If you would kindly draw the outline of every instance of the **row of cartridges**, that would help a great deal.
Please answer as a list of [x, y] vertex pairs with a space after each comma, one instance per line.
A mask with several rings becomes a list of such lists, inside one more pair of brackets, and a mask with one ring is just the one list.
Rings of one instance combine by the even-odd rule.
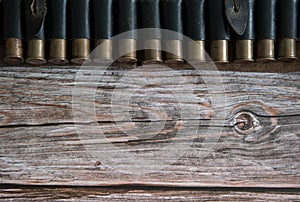
[[[1, 0], [0, 5], [1, 12], [0, 37], [4, 40], [5, 54], [3, 60], [9, 64], [19, 64], [25, 62], [34, 65], [49, 63], [62, 65], [71, 62], [79, 65], [86, 62], [105, 63], [113, 62], [116, 57], [119, 62], [127, 62], [134, 63], [138, 61], [145, 63], [178, 63], [186, 61], [201, 62], [213, 61], [217, 63], [264, 61], [287, 60], [297, 60], [297, 41], [300, 36], [300, 30], [298, 10], [298, 0]], [[145, 37], [142, 42], [144, 49], [141, 54], [137, 54], [137, 45], [141, 41], [134, 30], [149, 29], [156, 28], [155, 34]], [[131, 31], [132, 34], [127, 34], [116, 43], [113, 39], [120, 34]], [[173, 36], [166, 34], [162, 34], [163, 30], [168, 30], [178, 34]], [[183, 37], [188, 37], [195, 45], [186, 42]], [[95, 50], [91, 57], [91, 50]], [[122, 50], [126, 49], [126, 55]]]

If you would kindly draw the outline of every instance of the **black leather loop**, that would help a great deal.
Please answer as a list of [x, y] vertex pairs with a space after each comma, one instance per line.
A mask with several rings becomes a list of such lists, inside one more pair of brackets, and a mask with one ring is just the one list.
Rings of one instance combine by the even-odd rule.
[[[161, 28], [160, 17], [160, 1], [158, 0], [139, 0], [138, 3], [138, 14], [139, 20], [138, 25], [139, 23], [139, 28]], [[157, 35], [155, 36], [158, 40], [159, 39], [161, 38], [161, 34], [160, 31], [156, 30], [158, 31], [154, 33]]]
[[[118, 0], [118, 32], [119, 34], [122, 33], [137, 29], [137, 1], [135, 0]], [[131, 32], [130, 37], [134, 39], [135, 37], [136, 39], [136, 34], [135, 32]]]
[[81, 38], [90, 39], [90, 1], [88, 0], [70, 0], [71, 14], [71, 33], [72, 39], [76, 39]]
[[115, 7], [114, 0], [93, 0], [92, 4], [93, 12], [94, 38], [97, 39], [109, 39], [113, 37], [114, 35], [114, 25]]
[[46, 0], [24, 0], [25, 13], [26, 37], [27, 40], [36, 39], [40, 39], [44, 40], [45, 38], [45, 28], [44, 30], [45, 18], [47, 13], [47, 9]]
[[277, 0], [257, 0], [256, 3], [255, 8], [256, 34], [256, 39], [258, 40], [269, 39], [276, 40], [276, 10]]
[[205, 21], [205, 0], [184, 0], [184, 20], [185, 24], [184, 29], [184, 33], [189, 37], [194, 40], [204, 40], [206, 39], [205, 34], [206, 30]]
[[24, 0], [25, 8], [26, 29], [26, 38], [27, 40], [36, 39], [40, 39], [44, 40], [45, 38], [45, 32], [44, 27], [47, 10], [46, 0]]
[[295, 39], [297, 38], [298, 10], [298, 0], [278, 0], [277, 7], [277, 17], [278, 37], [279, 39], [286, 38]]
[[225, 4], [224, 0], [208, 0], [207, 2], [206, 0], [207, 6], [207, 10], [208, 10], [207, 14], [208, 36], [211, 41], [218, 40], [230, 40], [230, 32], [229, 25], [226, 18], [225, 13]]
[[241, 36], [236, 35], [236, 40], [255, 40], [255, 2], [257, 1], [253, 0], [246, 0], [247, 5], [248, 9], [248, 20], [247, 24], [246, 29], [243, 35]]
[[247, 27], [248, 19], [248, 11], [247, 0], [225, 0], [225, 13], [228, 21], [231, 27], [235, 32], [235, 33], [239, 35], [243, 35]]
[[46, 20], [47, 18], [47, 27], [46, 27], [48, 35], [47, 39], [67, 39], [67, 5], [68, 0], [48, 0], [47, 3], [48, 10]]

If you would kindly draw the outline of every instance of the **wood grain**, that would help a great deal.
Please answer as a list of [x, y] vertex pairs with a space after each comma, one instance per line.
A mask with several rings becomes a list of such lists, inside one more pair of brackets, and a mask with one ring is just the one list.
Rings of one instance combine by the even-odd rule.
[[[129, 79], [137, 79], [136, 75], [124, 81], [120, 80], [130, 69], [112, 69], [105, 71], [97, 68], [97, 75], [88, 75], [79, 86], [85, 93], [96, 87], [97, 91], [95, 98], [96, 119], [92, 117], [87, 109], [72, 105], [72, 96], [79, 67], [0, 67], [0, 173], [1, 183], [36, 185], [96, 186], [119, 185], [130, 185], [134, 184], [150, 186], [209, 187], [255, 187], [300, 188], [300, 139], [300, 96], [299, 92], [300, 76], [298, 71], [288, 73], [215, 71], [204, 69], [197, 72], [187, 68], [174, 70], [152, 69], [156, 74], [144, 72], [144, 80], [156, 78], [156, 82], [144, 87]], [[170, 143], [170, 139], [178, 143], [175, 148], [167, 148], [165, 153], [185, 150], [184, 154], [174, 162], [162, 169], [160, 165], [141, 163], [145, 172], [150, 168], [156, 171], [142, 175], [134, 175], [117, 172], [115, 168], [119, 166], [129, 170], [135, 165], [133, 159], [117, 157], [112, 162], [104, 156], [93, 156], [93, 149], [104, 147], [108, 144], [97, 135], [99, 127], [107, 139], [116, 146], [115, 152], [121, 154], [128, 151], [145, 155], [150, 151], [160, 150]], [[133, 97], [130, 104], [131, 120], [123, 117], [124, 111], [118, 107], [113, 115], [111, 111], [111, 101], [116, 85], [125, 91], [129, 89], [139, 89]], [[158, 133], [151, 131], [143, 131], [151, 122], [148, 113], [158, 108], [163, 110], [156, 110], [157, 117], [156, 124], [165, 124], [163, 129]], [[220, 72], [223, 80], [224, 91], [216, 91], [213, 95], [209, 91], [203, 77], [209, 78], [209, 85], [217, 84]], [[187, 117], [181, 118], [178, 102], [174, 102], [174, 93], [166, 90], [166, 86], [185, 99], [180, 104], [190, 111]], [[86, 115], [74, 122], [74, 111]], [[168, 161], [163, 155], [152, 157], [158, 162]], [[218, 100], [213, 105], [212, 96], [225, 96], [225, 100]], [[95, 87], [92, 79], [100, 75], [104, 75]], [[192, 100], [186, 89], [187, 84], [192, 87]], [[181, 130], [185, 130], [184, 136], [178, 137], [174, 135]], [[78, 127], [84, 127], [85, 133], [78, 134]], [[209, 152], [204, 158], [200, 155]], [[193, 142], [188, 147], [186, 142]], [[194, 128], [199, 128], [195, 133]], [[223, 116], [225, 110], [227, 115]], [[210, 145], [213, 149], [209, 150]]]
[[52, 187], [53, 188], [38, 187], [26, 188], [18, 187], [12, 188], [3, 188], [0, 193], [0, 200], [29, 201], [33, 200], [38, 201], [53, 201], [51, 200], [60, 201], [112, 201], [168, 201], [300, 201], [300, 194], [296, 191], [289, 191], [283, 190], [275, 191], [273, 190], [266, 192], [266, 190], [255, 191], [251, 190], [250, 191], [244, 190], [224, 190], [214, 189], [208, 190], [186, 189], [165, 189], [161, 188], [155, 189], [152, 188], [143, 190], [139, 187], [123, 188], [66, 188]]
[[[179, 146], [164, 152], [174, 152], [181, 149], [185, 149], [185, 154], [174, 163], [162, 169], [160, 164], [151, 165], [147, 162], [138, 162], [139, 168], [130, 156], [122, 158], [122, 153], [129, 150], [134, 154], [137, 150], [142, 154], [151, 151], [159, 150], [167, 143], [165, 139], [139, 140], [131, 136], [127, 137], [117, 129], [114, 124], [104, 124], [108, 138], [115, 144], [117, 155], [114, 159], [109, 159], [105, 156], [95, 156], [92, 149], [104, 147], [104, 140], [87, 134], [97, 134], [92, 129], [86, 133], [90, 141], [86, 141], [84, 137], [78, 137], [75, 125], [65, 125], [41, 127], [22, 127], [1, 129], [0, 155], [1, 183], [8, 183], [25, 184], [56, 185], [97, 186], [138, 184], [145, 185], [180, 186], [184, 187], [188, 186], [211, 187], [217, 186], [224, 187], [271, 187], [300, 188], [299, 162], [300, 140], [299, 125], [283, 126], [279, 130], [256, 141], [247, 141], [244, 136], [235, 134], [232, 128], [224, 129], [218, 142], [208, 156], [202, 159], [201, 154], [206, 151], [203, 142], [205, 127], [201, 127], [198, 134], [187, 134], [185, 138], [195, 140], [191, 146], [186, 148], [186, 141], [178, 138]], [[122, 173], [119, 169], [121, 165], [125, 172], [136, 169], [140, 173], [142, 168], [146, 174], [140, 175]], [[164, 155], [152, 157], [159, 162], [168, 160]], [[217, 135], [210, 132], [205, 136], [214, 139]], [[147, 173], [148, 170], [155, 170], [151, 173]]]
[[[139, 91], [132, 101], [132, 111], [141, 111], [140, 107], [135, 102], [149, 103], [148, 105], [154, 108], [162, 107], [166, 110], [166, 114], [172, 114], [176, 105], [175, 98], [172, 91], [183, 97], [190, 97], [184, 88], [188, 85], [193, 89], [193, 100], [180, 103], [185, 107], [191, 109], [191, 117], [198, 117], [201, 119], [210, 120], [211, 116], [215, 114], [217, 110], [228, 113], [228, 119], [238, 111], [247, 110], [262, 116], [288, 116], [300, 114], [300, 97], [299, 93], [300, 77], [299, 73], [287, 73], [283, 74], [275, 73], [263, 73], [221, 72], [224, 86], [224, 91], [216, 92], [214, 96], [225, 97], [213, 106], [212, 106], [209, 92], [202, 77], [209, 78], [214, 86], [213, 79], [219, 79], [219, 73], [214, 71], [204, 70], [195, 73], [195, 70], [183, 70], [161, 71], [157, 70], [157, 86]], [[9, 67], [2, 67], [0, 73], [0, 126], [21, 125], [55, 124], [58, 123], [74, 123], [73, 111], [81, 110], [72, 105], [72, 95], [75, 84], [76, 73], [80, 67], [43, 67], [38, 68], [24, 67], [13, 68]], [[118, 121], [120, 120], [118, 116], [122, 116], [123, 111], [116, 112], [112, 117], [111, 108], [111, 100], [115, 87], [123, 88], [127, 90], [144, 87], [137, 83], [133, 85], [126, 80], [121, 82], [120, 80], [128, 70], [120, 70], [115, 70], [104, 71], [98, 70], [98, 75], [106, 75], [97, 83], [97, 89], [95, 106], [97, 115], [96, 120], [100, 122]], [[86, 91], [92, 90], [94, 85], [91, 81], [87, 80], [79, 87]], [[90, 120], [90, 114], [83, 118], [85, 122], [91, 122], [95, 120]], [[95, 79], [94, 74], [86, 78]], [[176, 82], [183, 78], [186, 79], [180, 83]], [[147, 120], [147, 117], [140, 117], [141, 120]], [[148, 99], [155, 97], [150, 103]], [[169, 83], [161, 84], [166, 81], [170, 81]], [[164, 117], [172, 119], [175, 117]], [[152, 94], [147, 94], [147, 92], [152, 92]], [[144, 96], [144, 100], [139, 99]]]

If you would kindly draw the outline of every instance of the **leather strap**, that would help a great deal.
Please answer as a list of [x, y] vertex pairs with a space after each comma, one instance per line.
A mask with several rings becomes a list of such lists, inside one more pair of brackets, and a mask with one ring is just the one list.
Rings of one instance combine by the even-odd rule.
[[90, 39], [90, 1], [88, 0], [70, 0], [71, 14], [71, 31], [72, 39], [76, 39], [81, 38]]
[[47, 19], [47, 27], [48, 39], [67, 39], [67, 0], [47, 0], [48, 11], [46, 21]]
[[223, 0], [207, 0], [207, 7], [208, 13], [207, 18], [208, 32], [208, 36], [211, 41], [216, 40], [230, 40], [230, 26], [226, 18], [225, 11], [225, 1]]
[[225, 11], [227, 19], [229, 23], [235, 32], [239, 35], [243, 35], [247, 27], [248, 19], [248, 8], [246, 0], [225, 0]]
[[114, 1], [112, 0], [93, 0], [92, 3], [93, 12], [94, 36], [95, 39], [109, 39], [113, 37], [114, 35], [114, 18], [115, 8]]
[[278, 0], [277, 7], [278, 14], [277, 17], [278, 37], [279, 39], [286, 38], [295, 39], [297, 38], [298, 10], [298, 0]]
[[258, 40], [269, 39], [276, 40], [276, 10], [277, 0], [257, 0], [256, 3], [256, 12], [255, 16], [256, 26], [256, 39]]
[[205, 34], [206, 29], [205, 22], [205, 0], [184, 0], [184, 22], [186, 22], [184, 29], [187, 36], [194, 40], [204, 40], [206, 39]]
[[44, 40], [45, 39], [45, 35], [44, 26], [47, 9], [46, 0], [24, 0], [25, 5], [25, 9], [26, 29], [26, 37], [28, 40], [33, 39], [40, 39]]
[[[135, 0], [118, 0], [118, 32], [121, 33], [137, 29], [137, 1]], [[132, 32], [130, 37], [133, 39], [137, 38], [136, 37], [136, 34], [133, 32]]]
[[[139, 0], [138, 3], [138, 14], [139, 18], [137, 19], [140, 19], [138, 23], [139, 24], [139, 28], [161, 28], [160, 19], [160, 0]], [[161, 38], [161, 34], [158, 30], [155, 34], [157, 39], [159, 39]]]
[[246, 2], [248, 9], [248, 20], [247, 24], [246, 29], [243, 35], [239, 36], [241, 35], [236, 34], [236, 40], [255, 40], [255, 4], [256, 0], [246, 0]]

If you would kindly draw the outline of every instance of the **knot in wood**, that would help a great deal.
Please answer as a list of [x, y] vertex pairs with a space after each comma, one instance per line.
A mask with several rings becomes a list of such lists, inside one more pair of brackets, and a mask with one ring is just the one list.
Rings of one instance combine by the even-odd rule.
[[255, 130], [259, 127], [260, 127], [260, 123], [258, 119], [257, 119], [255, 115], [250, 112], [240, 112], [235, 116], [234, 125], [235, 129], [240, 133], [244, 134], [246, 133], [250, 133]]

